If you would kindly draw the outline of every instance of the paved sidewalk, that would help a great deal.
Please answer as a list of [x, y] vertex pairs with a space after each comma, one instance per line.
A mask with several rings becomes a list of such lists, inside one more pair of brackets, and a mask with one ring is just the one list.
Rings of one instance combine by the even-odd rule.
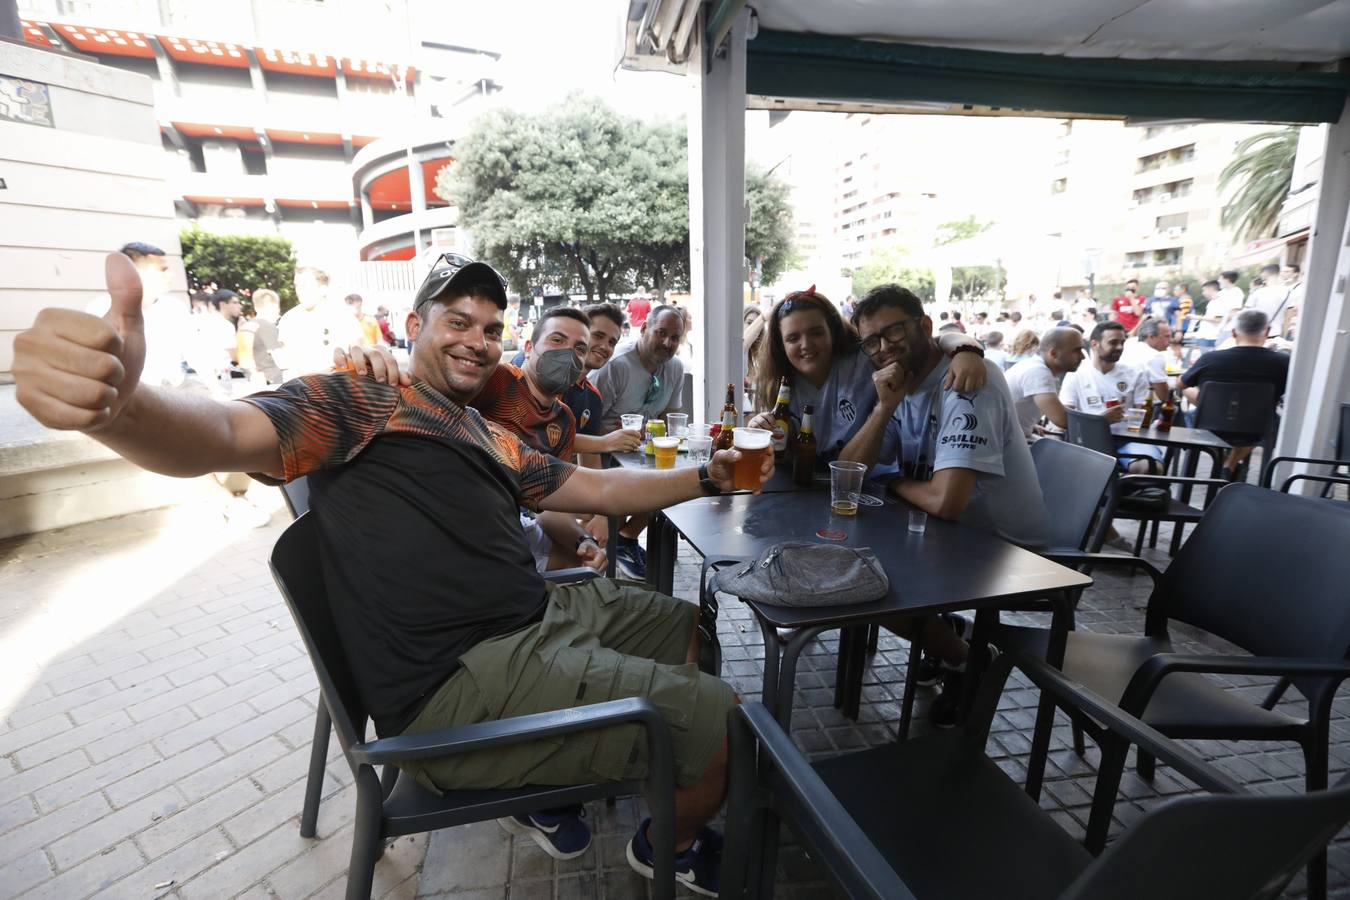
[[[266, 569], [266, 555], [289, 517], [280, 509], [269, 527], [250, 531], [231, 527], [208, 505], [132, 515], [0, 543], [0, 898], [275, 898], [340, 897], [343, 893], [354, 803], [349, 774], [334, 744], [316, 840], [301, 839], [297, 827], [317, 693], [312, 670]], [[593, 803], [588, 812], [597, 840], [592, 853], [557, 865], [527, 840], [516, 841], [490, 822], [397, 842], [377, 867], [376, 896], [407, 898], [626, 898], [647, 896], [647, 885], [626, 866], [622, 851], [640, 816], [637, 800], [622, 800], [612, 809]], [[793, 738], [811, 755], [826, 755], [893, 739], [905, 652], [900, 641], [887, 637], [870, 666], [859, 723], [845, 719], [831, 706], [836, 636], [827, 636], [806, 655], [799, 679]], [[1302, 756], [1291, 746], [1199, 742], [1197, 748], [1239, 779], [1266, 791], [1302, 791]], [[1042, 802], [1069, 831], [1081, 835], [1097, 756], [1091, 748], [1085, 765], [1068, 750], [1067, 728], [1060, 728]], [[1148, 582], [1101, 573], [1080, 608], [1079, 627], [1107, 631], [1138, 629]], [[727, 598], [720, 623], [727, 677], [748, 700], [757, 698], [761, 656], [760, 635], [743, 606]], [[1036, 694], [1021, 683], [1006, 691], [989, 749], [1014, 776], [1023, 773]], [[799, 849], [781, 853], [778, 897], [834, 897], [817, 868]], [[1127, 772], [1117, 816], [1131, 822], [1159, 799], [1189, 789], [1163, 768], [1151, 787]], [[1333, 725], [1332, 772], [1350, 767], [1350, 709], [1342, 702]], [[1343, 840], [1332, 849], [1335, 895], [1350, 896], [1350, 849]], [[686, 546], [677, 573], [677, 594], [692, 599], [698, 567]], [[258, 500], [280, 507], [277, 491], [258, 490]], [[1260, 695], [1260, 684], [1243, 680], [1232, 689]]]

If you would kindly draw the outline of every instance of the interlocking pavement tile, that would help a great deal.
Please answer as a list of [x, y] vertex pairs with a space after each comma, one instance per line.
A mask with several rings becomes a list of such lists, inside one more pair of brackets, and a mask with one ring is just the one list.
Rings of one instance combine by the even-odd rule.
[[172, 815], [187, 805], [182, 792], [170, 785], [152, 795], [79, 827], [48, 845], [48, 849], [58, 868], [63, 871], [119, 842], [127, 836], [151, 825], [158, 819]]
[[23, 895], [23, 900], [68, 900], [85, 897], [94, 892], [109, 886], [120, 879], [143, 867], [145, 862], [140, 853], [129, 840], [116, 845], [107, 852], [99, 854], [43, 883]]
[[221, 824], [226, 820], [258, 802], [265, 795], [251, 781], [241, 780], [229, 785], [220, 791], [189, 805], [173, 814], [161, 817], [149, 827], [136, 834], [136, 842], [150, 859], [155, 859]]
[[[506, 884], [510, 861], [510, 836], [493, 820], [438, 831], [433, 834], [427, 852], [427, 857], [436, 861], [435, 866], [425, 866], [420, 891], [427, 894], [447, 893], [479, 888], [489, 888]], [[534, 848], [542, 855], [544, 851]]]
[[100, 795], [94, 794], [85, 797], [56, 812], [45, 815], [14, 831], [7, 833], [0, 842], [0, 866], [29, 852], [38, 851], [89, 822], [99, 819], [113, 810], [107, 800]]

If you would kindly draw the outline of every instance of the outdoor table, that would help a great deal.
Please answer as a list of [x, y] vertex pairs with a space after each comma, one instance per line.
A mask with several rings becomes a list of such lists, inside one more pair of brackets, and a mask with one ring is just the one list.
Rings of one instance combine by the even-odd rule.
[[[1136, 432], [1129, 431], [1125, 422], [1118, 422], [1111, 426], [1112, 435], [1122, 442], [1134, 442], [1174, 448], [1184, 451], [1183, 469], [1182, 476], [1195, 478], [1198, 467], [1198, 453], [1203, 452], [1212, 456], [1214, 472], [1221, 468], [1224, 451], [1231, 449], [1231, 445], [1210, 431], [1175, 425], [1167, 430], [1160, 430], [1154, 425]], [[1182, 485], [1178, 497], [1182, 502], [1189, 502], [1191, 485]]]
[[[791, 540], [820, 541], [819, 532], [844, 532], [843, 546], [870, 547], [880, 560], [889, 580], [889, 593], [879, 601], [838, 607], [792, 608], [746, 601], [756, 616], [764, 636], [765, 664], [762, 700], [785, 728], [789, 726], [797, 660], [807, 644], [823, 631], [876, 624], [898, 615], [925, 617], [948, 611], [977, 609], [973, 646], [982, 642], [997, 614], [997, 607], [1006, 601], [1048, 597], [1056, 601], [1049, 656], [1054, 665], [1062, 661], [1072, 593], [1090, 586], [1092, 578], [979, 530], [930, 516], [923, 535], [908, 532], [908, 504], [889, 497], [883, 506], [861, 506], [856, 517], [832, 515], [827, 491], [795, 491], [759, 495], [729, 495], [686, 502], [665, 511], [670, 525], [708, 561], [751, 558], [776, 542]], [[907, 736], [915, 686], [915, 670], [921, 655], [922, 628], [916, 628], [905, 687], [900, 737]], [[792, 630], [779, 657], [779, 628]], [[853, 641], [848, 653], [859, 661], [863, 642]]]

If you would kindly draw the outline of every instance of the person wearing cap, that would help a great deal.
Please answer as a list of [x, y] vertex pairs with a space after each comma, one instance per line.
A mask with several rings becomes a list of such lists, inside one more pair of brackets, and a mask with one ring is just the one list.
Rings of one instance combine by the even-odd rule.
[[[406, 326], [414, 348], [410, 369], [390, 383], [356, 371], [304, 376], [262, 393], [228, 403], [173, 395], [139, 381], [145, 346], [138, 274], [125, 256], [111, 253], [105, 267], [112, 307], [105, 318], [58, 308], [42, 309], [32, 328], [15, 337], [13, 370], [18, 402], [47, 428], [84, 431], [131, 462], [161, 474], [188, 478], [214, 471], [245, 471], [270, 484], [308, 476], [332, 615], [352, 664], [352, 681], [380, 736], [414, 733], [637, 695], [651, 697], [668, 721], [676, 754], [676, 869], [682, 882], [715, 897], [720, 871], [720, 838], [706, 826], [726, 796], [726, 716], [736, 697], [728, 684], [697, 669], [696, 607], [640, 587], [600, 579], [553, 587], [536, 571], [519, 524], [517, 507], [621, 515], [659, 508], [733, 488], [737, 450], [718, 451], [704, 467], [667, 470], [585, 469], [540, 453], [467, 406], [498, 363], [506, 296], [496, 273], [485, 264], [435, 267], [419, 292]], [[407, 765], [403, 771], [431, 791], [643, 778], [647, 767], [645, 743], [633, 728], [594, 731]], [[576, 857], [590, 846], [590, 833], [576, 811], [555, 810], [504, 821], [560, 858]], [[652, 855], [645, 821], [630, 840], [626, 855], [633, 869], [652, 877]], [[760, 470], [761, 483], [773, 475], [771, 457]]]

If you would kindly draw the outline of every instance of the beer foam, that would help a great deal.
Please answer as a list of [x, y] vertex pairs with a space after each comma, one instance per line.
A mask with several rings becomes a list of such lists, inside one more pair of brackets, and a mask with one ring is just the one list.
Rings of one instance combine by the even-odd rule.
[[772, 434], [769, 430], [750, 428], [736, 428], [733, 434], [733, 444], [735, 448], [746, 450], [757, 450], [769, 448], [771, 442]]
[[652, 438], [654, 446], [658, 448], [667, 449], [678, 447], [681, 438], [670, 436], [658, 436]]

